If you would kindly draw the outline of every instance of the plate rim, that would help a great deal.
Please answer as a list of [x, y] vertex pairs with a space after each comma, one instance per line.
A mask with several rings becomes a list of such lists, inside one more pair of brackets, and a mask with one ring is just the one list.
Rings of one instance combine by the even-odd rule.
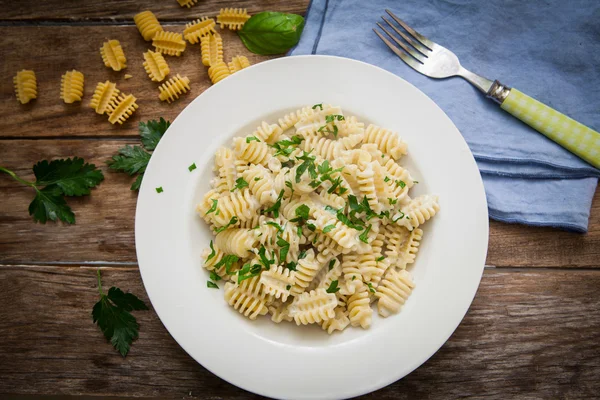
[[[477, 184], [481, 198], [477, 201], [483, 201], [482, 217], [485, 221], [481, 235], [485, 234], [485, 239], [479, 250], [482, 258], [480, 271], [477, 282], [477, 286], [470, 297], [469, 303], [456, 324], [452, 326], [448, 333], [440, 343], [435, 345], [420, 362], [414, 362], [405, 373], [389, 374], [388, 379], [372, 383], [367, 382], [358, 390], [349, 395], [344, 394], [344, 398], [359, 396], [381, 389], [405, 377], [424, 364], [445, 344], [461, 323], [469, 310], [479, 289], [484, 271], [487, 252], [489, 245], [489, 211], [481, 173], [478, 168], [473, 154], [461, 133], [449, 116], [426, 94], [417, 87], [399, 76], [378, 66], [361, 61], [344, 57], [325, 55], [297, 55], [277, 58], [260, 62], [235, 74], [244, 77], [248, 70], [254, 70], [268, 64], [294, 62], [299, 62], [303, 59], [312, 59], [317, 58], [332, 59], [361, 64], [400, 81], [411, 87], [422, 95], [445, 116], [458, 133], [458, 138], [468, 151], [469, 158], [477, 172]], [[140, 259], [141, 227], [143, 223], [140, 211], [141, 205], [146, 197], [153, 192], [143, 189], [150, 179], [144, 179], [138, 194], [134, 223], [135, 229], [136, 257], [143, 285], [154, 310], [165, 328], [178, 345], [195, 361], [213, 374], [231, 384], [249, 392], [276, 398], [288, 398], [284, 396], [279, 396], [270, 391], [233, 381], [230, 377], [218, 374], [210, 367], [200, 361], [186, 345], [176, 338], [175, 333], [166, 325], [163, 312], [157, 309], [148, 288], [148, 275], [145, 276]], [[201, 93], [184, 108], [173, 121], [174, 122], [189, 109], [193, 107], [194, 103], [201, 97], [218, 89], [212, 85]], [[155, 158], [151, 158], [146, 171], [152, 171], [153, 162]], [[154, 151], [159, 150], [164, 138], [162, 139]], [[313, 398], [300, 395], [298, 398]], [[324, 395], [324, 398], [335, 398]], [[167, 131], [164, 136], [170, 132]]]

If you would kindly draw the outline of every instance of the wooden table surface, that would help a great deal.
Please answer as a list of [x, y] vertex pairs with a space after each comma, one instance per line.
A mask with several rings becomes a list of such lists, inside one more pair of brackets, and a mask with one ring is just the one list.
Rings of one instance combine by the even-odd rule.
[[[97, 297], [95, 270], [102, 267], [105, 286], [114, 285], [137, 294], [149, 304], [137, 268], [134, 240], [134, 216], [137, 193], [129, 191], [130, 177], [107, 171], [105, 162], [121, 145], [138, 143], [137, 121], [164, 117], [172, 121], [187, 104], [210, 85], [205, 68], [200, 63], [199, 46], [189, 46], [182, 58], [169, 58], [171, 70], [191, 78], [192, 92], [172, 105], [158, 102], [156, 86], [144, 74], [140, 55], [148, 47], [139, 34], [131, 17], [146, 8], [154, 11], [167, 29], [181, 31], [185, 22], [202, 15], [215, 16], [223, 6], [247, 7], [250, 13], [271, 10], [304, 14], [309, 0], [275, 1], [246, 0], [242, 1], [202, 0], [192, 9], [180, 8], [175, 0], [109, 0], [95, 1], [58, 0], [9, 2], [0, 1], [0, 47], [2, 78], [0, 82], [0, 164], [30, 178], [32, 165], [40, 159], [79, 156], [102, 167], [106, 180], [88, 197], [68, 200], [77, 217], [77, 225], [34, 224], [26, 209], [34, 193], [0, 174], [0, 395], [60, 395], [227, 398], [256, 397], [223, 381], [200, 366], [176, 344], [153, 311], [136, 313], [141, 326], [139, 339], [124, 359], [107, 342], [89, 316]], [[447, 343], [425, 364], [405, 378], [365, 398], [418, 398], [447, 399], [461, 396], [507, 398], [578, 398], [600, 394], [600, 194], [596, 192], [588, 235], [491, 222], [487, 265], [476, 297], [466, 317]], [[87, 107], [96, 82], [107, 80], [117, 81], [122, 90], [138, 97], [140, 109], [124, 126], [113, 126]], [[66, 105], [59, 100], [60, 75], [73, 67], [85, 73], [86, 83], [84, 104]], [[24, 107], [15, 100], [11, 78], [22, 68], [36, 70], [39, 98]], [[128, 70], [116, 74], [103, 66], [98, 51], [103, 40], [120, 39], [128, 58]], [[247, 52], [236, 35], [226, 30], [223, 34], [226, 58], [243, 53], [254, 63], [267, 59]], [[134, 76], [124, 81], [125, 72]]]

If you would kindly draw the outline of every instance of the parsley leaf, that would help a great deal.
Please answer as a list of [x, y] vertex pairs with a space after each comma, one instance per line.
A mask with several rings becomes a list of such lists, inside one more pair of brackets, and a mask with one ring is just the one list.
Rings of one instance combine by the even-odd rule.
[[215, 283], [209, 280], [207, 282], [207, 286], [208, 288], [212, 288], [219, 289], [219, 286]]
[[191, 164], [188, 168], [189, 172], [191, 172], [196, 169], [197, 169], [197, 167], [195, 163]]
[[144, 173], [151, 156], [151, 154], [146, 151], [140, 146], [131, 146], [127, 145], [118, 150], [118, 154], [113, 155], [111, 159], [107, 161], [107, 164], [111, 170], [124, 172], [130, 175], [133, 175], [137, 173]]
[[396, 180], [395, 182], [397, 186], [398, 186], [403, 189], [404, 187], [405, 189], [406, 183], [404, 181], [400, 180]]
[[296, 174], [295, 179], [296, 183], [299, 183], [304, 172], [308, 170], [313, 180], [317, 177], [316, 168], [314, 162], [316, 158], [315, 156], [311, 156], [309, 152], [303, 151], [303, 155], [299, 157], [296, 157], [296, 159], [304, 162], [298, 166], [296, 170]]
[[329, 261], [328, 269], [330, 272], [333, 268], [337, 259], [335, 258], [333, 258], [333, 259]]
[[390, 205], [395, 205], [397, 203], [398, 199], [396, 199], [388, 198], [388, 201]]
[[157, 193], [162, 193], [164, 191], [162, 187], [158, 187], [155, 189]]
[[212, 203], [212, 205], [210, 209], [205, 213], [205, 215], [209, 214], [213, 212], [217, 209], [218, 199], [211, 199]]
[[386, 183], [390, 181], [391, 180], [387, 175], [384, 179], [384, 183], [385, 181]]
[[335, 293], [341, 289], [338, 286], [338, 280], [335, 280], [331, 282], [329, 286], [326, 290], [327, 293]]
[[283, 232], [283, 227], [277, 223], [272, 221], [267, 221], [266, 224], [275, 227], [279, 232]]
[[321, 112], [323, 109], [323, 107], [322, 103], [318, 103], [320, 104], [316, 104], [312, 106], [312, 108], [313, 110], [317, 108], [317, 107], [320, 108]]
[[281, 206], [281, 202], [284, 194], [284, 190], [283, 188], [280, 192], [278, 197], [275, 203], [270, 207], [265, 210], [261, 211], [262, 215], [267, 213], [272, 212], [275, 218], [279, 217], [279, 210]]
[[260, 261], [266, 270], [270, 270], [270, 266], [275, 263], [274, 257], [273, 259], [269, 259], [266, 255], [266, 249], [263, 245], [259, 250], [258, 254], [260, 258]]
[[302, 259], [306, 257], [307, 251], [302, 251], [298, 256], [298, 260]]
[[377, 262], [382, 261], [385, 259], [385, 256], [382, 256], [376, 259]]
[[215, 230], [215, 233], [219, 233], [223, 231], [229, 227], [229, 226], [234, 225], [238, 222], [238, 218], [237, 216], [233, 216], [230, 220], [227, 225], [221, 227]]
[[368, 244], [368, 234], [370, 231], [372, 227], [372, 225], [369, 225], [366, 230], [363, 231], [359, 237], [360, 240], [365, 243]]
[[238, 284], [245, 280], [259, 275], [261, 271], [261, 265], [259, 264], [255, 264], [251, 265], [250, 263], [246, 263], [238, 273]]
[[329, 205], [326, 205], [324, 209], [329, 212], [335, 215], [339, 210], [336, 209]]
[[327, 115], [325, 119], [326, 123], [330, 123], [335, 121], [336, 120], [341, 121], [345, 120], [345, 117], [342, 115], [332, 114], [334, 115]]
[[291, 140], [282, 140], [277, 142], [270, 146], [277, 150], [273, 156], [283, 155], [284, 156], [289, 156], [293, 152], [294, 148], [298, 146], [304, 139], [298, 135], [296, 135], [289, 139]]
[[247, 136], [246, 139], [246, 143], [248, 143], [253, 142], [251, 141], [261, 142], [256, 136]]
[[237, 256], [229, 254], [230, 255], [225, 255], [219, 262], [215, 264], [214, 269], [215, 270], [219, 269], [220, 268], [224, 265], [225, 267], [225, 271], [227, 275], [232, 275], [232, 269], [233, 265], [240, 259]]
[[216, 282], [222, 279], [215, 271], [210, 271], [210, 273], [209, 275], [211, 280]]
[[159, 121], [151, 120], [147, 121], [146, 123], [142, 122], [139, 123], [139, 134], [140, 134], [142, 143], [145, 149], [150, 150], [154, 150], [162, 137], [170, 125], [170, 122], [165, 120], [161, 117]]
[[295, 215], [298, 217], [293, 219], [292, 218], [291, 222], [299, 222], [303, 220], [308, 220], [309, 218], [310, 208], [305, 204], [301, 204], [303, 205], [298, 206], [295, 211]]
[[374, 289], [371, 282], [368, 282], [367, 285], [369, 289], [369, 290], [371, 293], [375, 293], [376, 292], [375, 287]]
[[293, 195], [294, 191], [294, 189], [291, 181], [285, 181], [286, 188], [287, 187], [289, 187], [291, 191], [291, 195]]
[[97, 270], [98, 288], [100, 295], [100, 299], [94, 306], [92, 312], [93, 322], [97, 324], [100, 328], [107, 340], [110, 340], [114, 348], [125, 358], [130, 348], [131, 343], [138, 337], [138, 332], [139, 326], [135, 318], [130, 313], [130, 311], [139, 310], [149, 310], [144, 302], [131, 293], [124, 293], [122, 290], [115, 287], [111, 287], [107, 294], [103, 292], [102, 287], [100, 270]]
[[405, 213], [401, 211], [398, 211], [398, 216], [392, 219], [392, 223], [393, 221], [394, 223], [401, 219], [405, 217]]
[[211, 260], [211, 259], [215, 257], [216, 253], [216, 252], [213, 246], [213, 242], [211, 239], [210, 244], [210, 246], [211, 252], [208, 257], [207, 257], [205, 262], [207, 262]]
[[288, 284], [286, 287], [286, 290], [290, 290], [291, 289], [291, 285]]
[[334, 223], [329, 225], [325, 226], [322, 231], [323, 233], [327, 233], [334, 229], [335, 227]]
[[297, 270], [296, 265], [297, 267], [297, 263], [292, 261], [286, 264], [286, 268], [292, 271], [296, 271]]
[[[339, 211], [338, 211], [336, 215], [338, 220], [349, 227], [354, 229], [357, 230], [362, 230], [365, 228], [364, 227], [351, 221], [346, 215], [345, 216], [341, 210]], [[362, 221], [356, 221], [354, 222], [358, 222], [362, 223]]]
[[231, 192], [235, 191], [237, 189], [241, 190], [242, 189], [249, 186], [249, 184], [248, 182], [243, 179], [245, 178], [239, 177], [241, 178], [237, 178], [234, 186], [232, 190], [231, 188]]
[[277, 236], [277, 239], [276, 244], [280, 247], [281, 247], [279, 255], [279, 261], [281, 262], [285, 262], [285, 260], [289, 251], [290, 247], [290, 243], [288, 242], [280, 236]]
[[16, 181], [31, 187], [36, 190], [36, 195], [29, 206], [29, 213], [33, 218], [35, 222], [45, 223], [49, 220], [55, 221], [60, 220], [69, 224], [75, 223], [75, 216], [63, 196], [80, 196], [90, 194], [91, 189], [98, 185], [104, 178], [103, 173], [93, 164], [86, 163], [83, 159], [77, 157], [50, 161], [41, 161], [33, 166], [33, 171], [36, 178], [34, 182], [27, 181], [19, 177], [13, 172], [0, 166], [0, 172], [4, 172], [11, 176]]

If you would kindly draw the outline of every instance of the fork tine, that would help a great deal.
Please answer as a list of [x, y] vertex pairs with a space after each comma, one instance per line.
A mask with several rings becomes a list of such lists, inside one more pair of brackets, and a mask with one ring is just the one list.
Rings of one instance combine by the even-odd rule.
[[413, 40], [407, 35], [399, 29], [392, 23], [387, 19], [384, 17], [381, 18], [399, 35], [405, 40], [414, 48], [425, 56], [427, 57], [427, 54], [431, 52], [431, 50], [417, 42]]
[[394, 53], [400, 57], [403, 61], [414, 69], [418, 71], [421, 66], [421, 64], [405, 53], [400, 49], [395, 46], [387, 39], [375, 29], [373, 30], [378, 36]]
[[426, 61], [425, 60], [421, 54], [415, 50], [409, 47], [403, 42], [392, 34], [384, 27], [378, 22], [377, 25], [380, 28], [397, 44], [407, 53], [409, 54], [422, 64]]
[[396, 16], [389, 10], [385, 9], [386, 13], [389, 15], [410, 34], [424, 45], [432, 51], [435, 43], [430, 40], [417, 32]]

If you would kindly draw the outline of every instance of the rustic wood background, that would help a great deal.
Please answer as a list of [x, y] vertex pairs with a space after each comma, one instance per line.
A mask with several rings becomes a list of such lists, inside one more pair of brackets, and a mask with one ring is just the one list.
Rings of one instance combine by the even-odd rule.
[[[202, 0], [192, 9], [180, 8], [175, 0], [111, 0], [95, 1], [59, 0], [0, 2], [0, 47], [2, 78], [0, 82], [0, 164], [31, 178], [31, 166], [39, 159], [78, 156], [103, 167], [106, 179], [89, 197], [69, 200], [77, 216], [77, 225], [34, 224], [26, 209], [34, 193], [0, 174], [0, 396], [14, 395], [117, 396], [143, 397], [258, 398], [212, 375], [188, 356], [169, 335], [154, 312], [137, 312], [141, 335], [125, 360], [106, 341], [89, 316], [97, 299], [95, 269], [103, 268], [105, 286], [115, 285], [139, 295], [148, 302], [137, 268], [134, 243], [134, 214], [137, 194], [129, 191], [130, 177], [106, 171], [105, 162], [121, 145], [137, 143], [137, 122], [161, 116], [171, 120], [211, 83], [200, 61], [199, 46], [189, 46], [182, 58], [168, 58], [172, 71], [190, 77], [193, 91], [172, 105], [158, 102], [156, 85], [146, 78], [142, 65], [142, 53], [148, 46], [135, 29], [132, 15], [150, 8], [169, 29], [181, 31], [185, 22], [202, 15], [215, 16], [221, 7], [233, 6], [232, 0]], [[600, 196], [597, 190], [588, 234], [582, 235], [552, 230], [491, 222], [489, 254], [481, 286], [468, 314], [447, 343], [424, 365], [400, 381], [364, 398], [420, 398], [443, 399], [460, 397], [523, 398], [575, 398], [599, 396], [600, 388]], [[139, 98], [140, 111], [122, 127], [111, 125], [87, 107], [96, 81], [117, 80], [122, 90]], [[82, 71], [87, 79], [83, 104], [65, 105], [59, 99], [60, 75], [72, 67]], [[34, 69], [38, 79], [39, 99], [26, 106], [16, 103], [11, 78], [22, 68]], [[271, 10], [304, 14], [309, 0], [236, 0], [235, 7], [247, 7], [250, 13]], [[107, 38], [120, 40], [128, 58], [128, 70], [116, 74], [102, 65], [98, 50]], [[226, 58], [243, 53], [254, 63], [267, 59], [247, 52], [235, 34], [223, 32]], [[123, 74], [133, 74], [133, 78], [124, 81]]]

